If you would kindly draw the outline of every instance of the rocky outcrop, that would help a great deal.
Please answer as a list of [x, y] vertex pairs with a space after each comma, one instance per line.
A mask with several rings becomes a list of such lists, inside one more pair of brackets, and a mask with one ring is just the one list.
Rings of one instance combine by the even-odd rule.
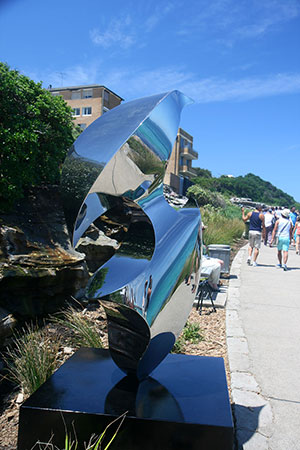
[[40, 316], [54, 311], [86, 284], [89, 276], [84, 254], [74, 250], [71, 245], [64, 218], [58, 187], [34, 190], [17, 205], [13, 213], [0, 215], [0, 305], [15, 316], [24, 318]]
[[[79, 252], [85, 254], [86, 261], [89, 271], [93, 273], [114, 255], [116, 250], [118, 249], [120, 245], [118, 241], [105, 235], [105, 233], [97, 228], [93, 223], [85, 233], [83, 238], [80, 239], [76, 248]], [[117, 229], [116, 235], [118, 231]]]
[[[13, 330], [16, 325], [16, 320], [13, 315], [4, 309], [0, 307], [0, 346], [2, 345], [5, 340], [5, 338], [11, 335]], [[1, 361], [0, 363], [0, 373], [1, 371]]]

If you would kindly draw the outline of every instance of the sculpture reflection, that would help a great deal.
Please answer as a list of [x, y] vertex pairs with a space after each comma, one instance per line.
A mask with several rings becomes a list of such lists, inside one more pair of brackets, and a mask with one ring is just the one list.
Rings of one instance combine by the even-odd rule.
[[119, 416], [127, 410], [127, 416], [131, 416], [139, 418], [145, 418], [155, 420], [164, 420], [178, 422], [184, 421], [183, 413], [175, 397], [160, 383], [156, 380], [150, 377], [140, 382], [132, 377], [127, 376], [117, 383], [107, 395], [105, 402], [105, 413]]
[[193, 295], [185, 280], [195, 277], [200, 265], [199, 237], [200, 223], [199, 208], [189, 203], [179, 211], [175, 211], [166, 201], [163, 194], [163, 178], [177, 132], [181, 110], [190, 100], [177, 90], [168, 93], [137, 100], [121, 105], [102, 116], [86, 129], [79, 137], [70, 151], [63, 168], [62, 187], [67, 224], [72, 234], [74, 247], [92, 222], [99, 225], [107, 235], [109, 229], [117, 228], [120, 246], [115, 253], [92, 277], [87, 288], [87, 297], [101, 300], [107, 315], [110, 352], [113, 359], [121, 369], [140, 378], [146, 377], [168, 353], [185, 324], [193, 303]]

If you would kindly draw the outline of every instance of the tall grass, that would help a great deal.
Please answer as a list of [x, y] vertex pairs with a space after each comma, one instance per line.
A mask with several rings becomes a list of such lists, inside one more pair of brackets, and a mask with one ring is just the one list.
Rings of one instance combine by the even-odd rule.
[[205, 245], [216, 244], [223, 244], [232, 245], [237, 240], [241, 238], [245, 228], [244, 224], [241, 218], [237, 218], [237, 212], [241, 216], [240, 210], [232, 209], [231, 208], [223, 210], [214, 210], [210, 208], [201, 208], [202, 220], [206, 227], [203, 233], [203, 240]]
[[28, 325], [20, 331], [15, 333], [11, 347], [8, 349], [4, 358], [8, 368], [8, 377], [14, 382], [21, 386], [25, 394], [31, 394], [42, 384], [43, 384], [59, 365], [58, 350], [59, 352], [60, 342], [59, 338], [54, 336], [45, 329], [39, 329], [32, 325]]
[[79, 348], [80, 347], [88, 347], [101, 348], [103, 347], [102, 340], [97, 327], [93, 322], [82, 314], [82, 311], [78, 310], [71, 306], [58, 315], [52, 317], [52, 321], [57, 324], [68, 329], [72, 332], [72, 346]]
[[[107, 425], [101, 435], [98, 437], [94, 435], [90, 438], [89, 442], [85, 445], [84, 450], [101, 450], [102, 446], [101, 445], [104, 438], [109, 428], [115, 423], [119, 422], [116, 429], [106, 445], [103, 450], [107, 450], [110, 446], [116, 437], [125, 419], [126, 415], [128, 411], [127, 411]], [[78, 444], [77, 440], [73, 441], [68, 433], [67, 433], [65, 437], [65, 443], [64, 450], [78, 450]]]

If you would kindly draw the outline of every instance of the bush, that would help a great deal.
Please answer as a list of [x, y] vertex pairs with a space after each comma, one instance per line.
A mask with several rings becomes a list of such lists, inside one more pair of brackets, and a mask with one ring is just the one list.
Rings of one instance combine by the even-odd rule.
[[199, 206], [211, 205], [211, 206], [219, 208], [225, 208], [226, 206], [226, 201], [224, 197], [220, 194], [214, 191], [211, 191], [202, 187], [198, 185], [194, 185], [189, 188], [187, 192], [188, 196], [194, 196], [196, 199]]
[[28, 187], [57, 183], [60, 175], [60, 166], [64, 160], [68, 150], [77, 135], [73, 121], [71, 109], [60, 96], [55, 97], [49, 92], [41, 87], [41, 83], [36, 83], [27, 77], [20, 74], [15, 70], [10, 70], [6, 64], [0, 62], [0, 102], [1, 106], [0, 139], [1, 144], [0, 153], [1, 166], [0, 179], [0, 209], [5, 210], [11, 208], [15, 201], [21, 198]]

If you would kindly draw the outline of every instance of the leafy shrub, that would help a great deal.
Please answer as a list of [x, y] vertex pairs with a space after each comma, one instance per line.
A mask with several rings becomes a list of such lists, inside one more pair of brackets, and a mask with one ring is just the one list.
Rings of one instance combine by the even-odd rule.
[[182, 353], [184, 352], [184, 348], [187, 343], [197, 343], [203, 340], [204, 340], [204, 338], [200, 330], [200, 326], [197, 324], [189, 322], [187, 322], [181, 334], [176, 341], [173, 347], [172, 352], [173, 353]]
[[220, 194], [214, 191], [211, 191], [202, 187], [198, 185], [194, 185], [189, 188], [187, 192], [189, 196], [193, 196], [195, 197], [197, 201], [199, 206], [204, 206], [209, 204], [215, 207], [219, 207], [224, 208], [226, 205], [226, 201], [224, 197]]
[[23, 196], [25, 189], [29, 187], [55, 183], [59, 181], [59, 167], [66, 155], [68, 149], [74, 141], [77, 134], [73, 122], [71, 109], [60, 96], [55, 97], [48, 91], [41, 87], [41, 83], [37, 83], [15, 70], [10, 70], [6, 64], [0, 62], [0, 98], [1, 110], [0, 133], [1, 148], [0, 153], [1, 166], [0, 179], [0, 208], [5, 210], [12, 206], [15, 201]]
[[200, 168], [196, 176], [192, 182], [201, 187], [210, 191], [215, 191], [227, 197], [243, 197], [250, 198], [254, 201], [264, 203], [268, 205], [289, 206], [294, 205], [299, 208], [299, 203], [296, 202], [294, 198], [276, 187], [270, 183], [251, 173], [249, 173], [245, 176], [231, 177], [224, 175], [217, 178], [208, 175], [211, 173]]
[[203, 340], [204, 339], [201, 333], [200, 332], [200, 327], [199, 325], [195, 323], [187, 322], [183, 330], [182, 335], [185, 341], [187, 341], [193, 343], [197, 343]]
[[60, 345], [60, 340], [51, 334], [45, 329], [39, 329], [32, 325], [28, 325], [24, 329], [15, 333], [12, 345], [7, 351], [5, 358], [8, 368], [8, 377], [14, 382], [21, 386], [25, 394], [32, 394], [39, 386], [43, 384], [59, 365], [58, 353]]

